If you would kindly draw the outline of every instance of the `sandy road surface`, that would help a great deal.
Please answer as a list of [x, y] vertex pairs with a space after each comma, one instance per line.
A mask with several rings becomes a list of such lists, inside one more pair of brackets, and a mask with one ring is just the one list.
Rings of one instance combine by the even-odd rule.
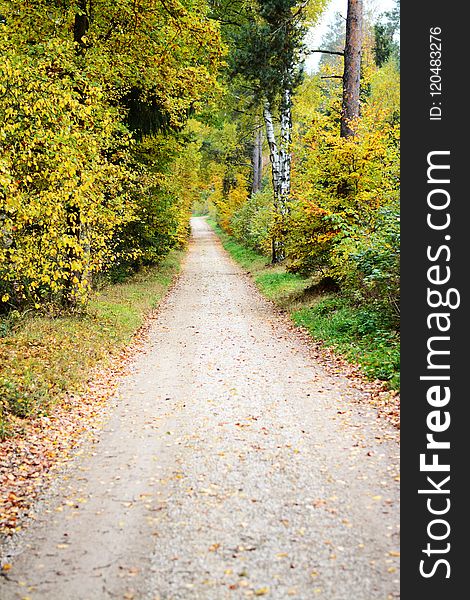
[[285, 326], [223, 250], [203, 219], [193, 219], [193, 239], [181, 278], [163, 304], [151, 332], [149, 346], [136, 357], [131, 374], [124, 379], [112, 403], [109, 418], [96, 440], [74, 459], [47, 498], [35, 524], [21, 538], [7, 577], [0, 577], [0, 599], [62, 600], [129, 599], [156, 600], [235, 600], [259, 596], [273, 599], [382, 600], [398, 597], [398, 448], [395, 432], [359, 399], [344, 377], [328, 375], [321, 366], [314, 364], [300, 338]]

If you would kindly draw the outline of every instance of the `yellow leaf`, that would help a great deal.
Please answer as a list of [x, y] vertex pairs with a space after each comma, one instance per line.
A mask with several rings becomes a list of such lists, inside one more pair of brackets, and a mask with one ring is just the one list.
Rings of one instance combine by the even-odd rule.
[[255, 591], [255, 596], [261, 596], [265, 595], [269, 593], [269, 588], [267, 587], [262, 587], [264, 588], [259, 588], [259, 589]]

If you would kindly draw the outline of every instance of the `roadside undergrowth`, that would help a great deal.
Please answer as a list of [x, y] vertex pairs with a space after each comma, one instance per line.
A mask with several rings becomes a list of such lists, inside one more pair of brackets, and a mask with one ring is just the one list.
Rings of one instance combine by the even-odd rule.
[[157, 267], [144, 269], [123, 283], [106, 286], [96, 293], [83, 313], [60, 316], [52, 316], [36, 313], [12, 313], [0, 323], [0, 438], [20, 432], [25, 419], [48, 415], [56, 404], [72, 393], [83, 390], [94, 368], [103, 367], [119, 354], [142, 324], [147, 313], [158, 304], [177, 272], [182, 258], [182, 251], [174, 251]]
[[270, 265], [269, 258], [243, 246], [219, 227], [213, 219], [207, 220], [219, 237], [224, 247], [235, 260], [251, 275], [262, 294], [288, 313], [295, 324], [304, 327], [315, 341], [332, 350], [350, 363], [359, 366], [362, 373], [368, 380], [380, 380], [385, 388], [396, 394], [399, 388], [399, 335], [388, 324], [380, 313], [372, 308], [361, 306], [355, 306], [338, 292], [334, 292], [324, 287], [313, 277], [303, 277], [297, 274], [287, 272], [283, 265]]
[[38, 498], [62, 465], [66, 463], [71, 455], [81, 451], [81, 442], [94, 436], [106, 417], [106, 407], [122, 375], [126, 373], [130, 359], [143, 347], [157, 306], [179, 272], [184, 251], [174, 251], [157, 267], [146, 269], [121, 284], [108, 285], [95, 295], [86, 312], [82, 315], [54, 317], [25, 314], [3, 323], [3, 335], [0, 339], [0, 364], [3, 389], [9, 394], [3, 396], [2, 435], [0, 442], [0, 541], [18, 532], [34, 517], [32, 510]]

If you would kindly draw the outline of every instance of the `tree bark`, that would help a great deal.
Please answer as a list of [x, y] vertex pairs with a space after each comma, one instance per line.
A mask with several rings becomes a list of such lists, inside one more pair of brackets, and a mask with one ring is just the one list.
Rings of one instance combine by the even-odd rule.
[[361, 64], [362, 40], [363, 18], [363, 4], [362, 0], [348, 0], [348, 7], [346, 27], [346, 42], [344, 56], [343, 95], [341, 121], [341, 137], [349, 137], [354, 135], [354, 131], [351, 122], [359, 116], [360, 112], [360, 86]]
[[[278, 144], [275, 134], [273, 120], [269, 103], [265, 102], [264, 112], [264, 116], [271, 163], [274, 198], [274, 208], [276, 216], [282, 221], [288, 212], [288, 205], [291, 183], [291, 130], [292, 126], [291, 115], [291, 92], [289, 88], [284, 89], [280, 112], [280, 143]], [[285, 257], [284, 243], [281, 235], [273, 236], [272, 247], [272, 263], [277, 263], [282, 261]]]
[[283, 99], [281, 105], [281, 130], [280, 134], [281, 138], [280, 156], [281, 172], [279, 200], [279, 209], [282, 214], [287, 214], [288, 210], [288, 203], [291, 185], [291, 132], [292, 128], [291, 111], [291, 94], [290, 89], [286, 88], [283, 94]]
[[270, 156], [272, 175], [273, 186], [275, 199], [279, 188], [280, 174], [280, 159], [276, 137], [275, 136], [273, 119], [269, 103], [266, 101], [264, 108], [263, 114], [265, 122], [267, 140], [270, 152]]
[[253, 168], [253, 174], [252, 193], [255, 193], [261, 190], [262, 172], [262, 132], [261, 127], [258, 126], [256, 132], [254, 141], [252, 158]]
[[[83, 227], [80, 208], [75, 202], [70, 202], [66, 208], [66, 231], [70, 241], [66, 249], [67, 260], [70, 265], [70, 271], [68, 275], [68, 281], [64, 287], [64, 294], [63, 301], [66, 307], [73, 308], [77, 305], [77, 301], [79, 297], [79, 291], [80, 282], [82, 282], [84, 273], [80, 270], [76, 270], [72, 266], [74, 262], [85, 260], [79, 249], [83, 247], [82, 241], [83, 235]], [[86, 43], [83, 39], [87, 34], [89, 27], [89, 19], [87, 9], [87, 0], [78, 0], [73, 29], [73, 38], [76, 45], [76, 52], [78, 56], [83, 56], [86, 50]]]
[[89, 26], [89, 20], [87, 8], [87, 0], [78, 0], [77, 12], [76, 12], [75, 16], [73, 33], [74, 35], [74, 41], [77, 45], [77, 52], [81, 54], [83, 53], [86, 47], [86, 43], [81, 39], [87, 34]]

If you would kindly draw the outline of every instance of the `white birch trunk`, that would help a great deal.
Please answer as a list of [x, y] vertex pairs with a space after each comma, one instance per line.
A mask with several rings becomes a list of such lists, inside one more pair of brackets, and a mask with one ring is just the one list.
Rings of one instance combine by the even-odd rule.
[[281, 140], [280, 149], [280, 168], [281, 172], [280, 176], [279, 203], [279, 209], [282, 215], [288, 213], [288, 202], [290, 193], [291, 181], [291, 99], [290, 90], [286, 88], [281, 108], [281, 129], [280, 136]]
[[269, 103], [266, 101], [264, 109], [264, 116], [268, 145], [270, 152], [270, 158], [271, 162], [273, 186], [275, 199], [275, 203], [277, 204], [277, 200], [279, 188], [279, 184], [281, 175], [280, 162], [280, 157], [278, 149], [277, 141], [275, 136], [273, 120]]
[[[281, 123], [280, 130], [280, 144], [277, 143], [272, 116], [269, 103], [265, 102], [264, 113], [264, 117], [268, 144], [270, 151], [270, 155], [274, 196], [274, 205], [275, 211], [278, 215], [285, 216], [288, 212], [288, 204], [290, 191], [291, 177], [291, 96], [290, 89], [286, 88], [283, 95], [280, 119]], [[273, 239], [272, 256], [273, 263], [283, 260], [285, 256], [282, 240]]]

